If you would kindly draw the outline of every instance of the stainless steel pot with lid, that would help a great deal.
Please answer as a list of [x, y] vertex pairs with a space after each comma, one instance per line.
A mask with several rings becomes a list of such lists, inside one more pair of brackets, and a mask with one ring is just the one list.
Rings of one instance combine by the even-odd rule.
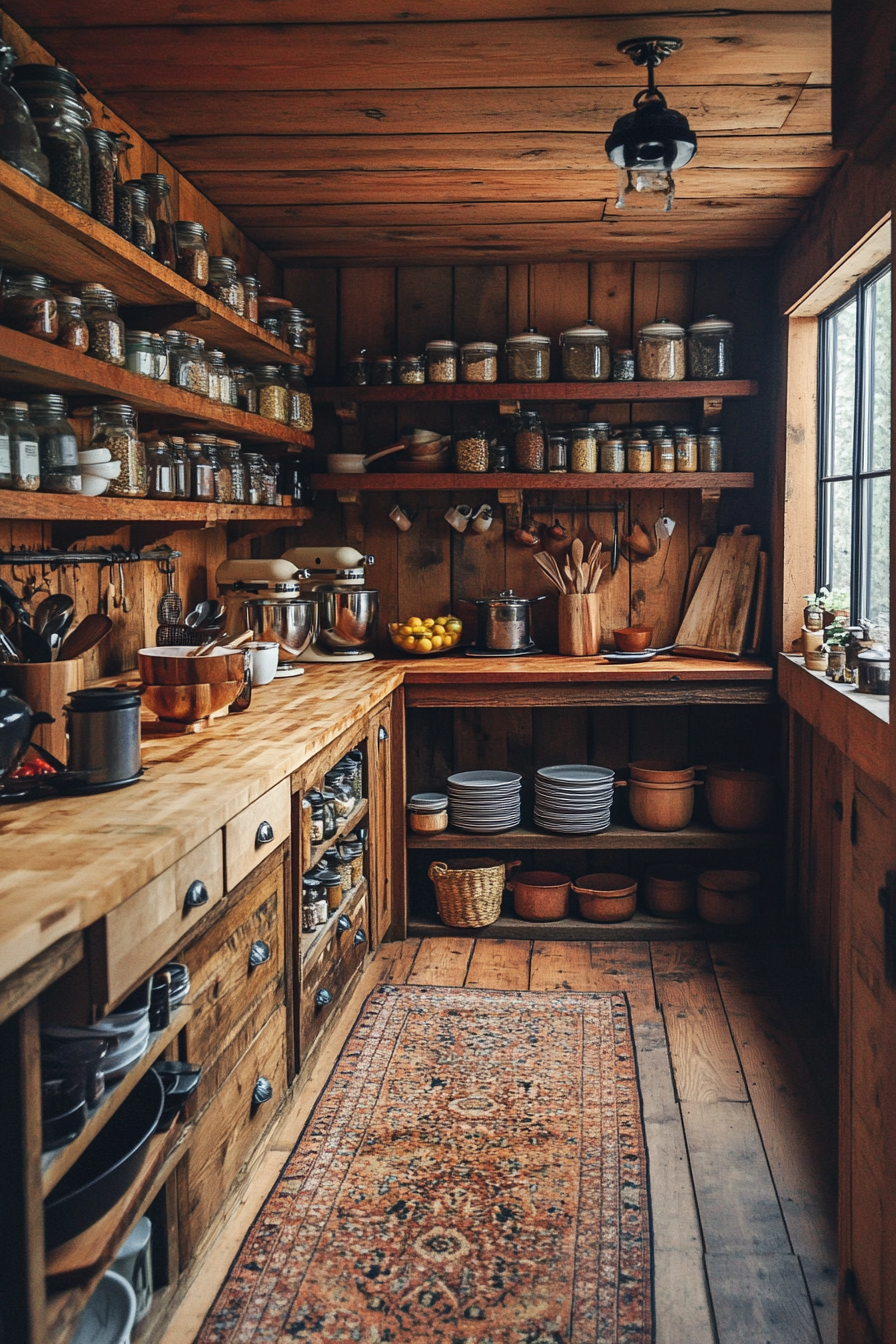
[[545, 594], [532, 599], [516, 595], [512, 590], [505, 590], [498, 594], [478, 599], [461, 599], [465, 603], [477, 609], [477, 628], [476, 647], [483, 650], [520, 651], [529, 648], [532, 642], [530, 632], [530, 608], [533, 603], [544, 600]]

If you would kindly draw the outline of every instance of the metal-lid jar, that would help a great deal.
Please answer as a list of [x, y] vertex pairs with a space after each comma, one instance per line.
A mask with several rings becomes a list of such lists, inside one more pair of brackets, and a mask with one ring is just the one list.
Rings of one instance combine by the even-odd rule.
[[497, 365], [498, 345], [490, 342], [475, 342], [462, 345], [460, 352], [460, 376], [462, 382], [473, 383], [493, 383], [497, 381]]
[[140, 734], [140, 694], [134, 691], [105, 687], [82, 689], [71, 693], [65, 712], [68, 722], [68, 769], [87, 772], [87, 784], [94, 786], [130, 782], [141, 774]]
[[507, 361], [508, 377], [509, 382], [529, 382], [550, 381], [550, 337], [538, 333], [535, 328], [530, 328], [523, 332], [507, 338], [505, 345], [505, 353]]
[[640, 378], [647, 381], [676, 381], [685, 379], [686, 368], [684, 328], [664, 318], [640, 328], [638, 339], [638, 370]]
[[174, 223], [174, 236], [178, 258], [176, 267], [178, 274], [199, 287], [204, 288], [209, 284], [209, 269], [208, 234], [202, 224], [196, 221], [182, 221]]
[[563, 331], [560, 336], [560, 342], [563, 379], [567, 381], [605, 381], [610, 378], [611, 360], [609, 334], [590, 319], [580, 325]]
[[16, 65], [10, 73], [10, 82], [27, 105], [40, 139], [41, 149], [49, 162], [50, 188], [56, 195], [89, 214], [92, 205], [89, 149], [86, 131], [91, 121], [91, 114], [81, 98], [81, 85], [73, 73], [60, 67], [43, 64]]
[[726, 379], [733, 377], [733, 349], [734, 323], [711, 313], [705, 318], [692, 324], [688, 329], [688, 366], [690, 378], [696, 380]]
[[5, 325], [31, 336], [51, 342], [57, 339], [59, 328], [58, 306], [47, 276], [39, 273], [27, 272], [18, 273], [7, 271], [3, 277], [0, 305], [0, 321]]
[[118, 315], [118, 299], [112, 291], [99, 283], [89, 283], [79, 286], [83, 315], [89, 330], [89, 355], [117, 366], [124, 366], [126, 362], [125, 323]]
[[452, 340], [435, 340], [427, 343], [425, 349], [427, 368], [427, 381], [431, 383], [455, 383], [457, 379], [458, 345]]

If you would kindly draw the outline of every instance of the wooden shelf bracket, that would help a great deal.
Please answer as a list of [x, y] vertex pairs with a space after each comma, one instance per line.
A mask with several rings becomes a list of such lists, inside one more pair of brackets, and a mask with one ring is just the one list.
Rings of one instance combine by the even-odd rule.
[[517, 530], [522, 525], [523, 501], [523, 491], [502, 489], [497, 490], [498, 502], [505, 507], [505, 531], [510, 532]]
[[348, 543], [362, 550], [364, 541], [365, 525], [365, 520], [362, 497], [358, 490], [338, 490], [337, 495], [337, 500], [343, 507], [345, 522], [346, 539]]

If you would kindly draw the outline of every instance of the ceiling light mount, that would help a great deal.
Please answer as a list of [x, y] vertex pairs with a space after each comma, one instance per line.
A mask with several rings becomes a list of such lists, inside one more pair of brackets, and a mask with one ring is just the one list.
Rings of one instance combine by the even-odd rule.
[[635, 111], [618, 119], [605, 145], [608, 156], [619, 170], [618, 209], [637, 205], [669, 211], [674, 195], [673, 170], [685, 166], [697, 151], [697, 141], [684, 115], [668, 107], [665, 98], [655, 85], [654, 72], [659, 63], [682, 48], [682, 40], [674, 37], [651, 36], [626, 40], [618, 44], [618, 50], [629, 57], [635, 65], [647, 66], [648, 86], [638, 92], [634, 100]]
[[635, 65], [647, 65], [654, 68], [671, 55], [680, 50], [683, 44], [682, 39], [671, 37], [661, 37], [653, 36], [626, 40], [618, 44], [617, 50], [623, 54], [628, 55]]

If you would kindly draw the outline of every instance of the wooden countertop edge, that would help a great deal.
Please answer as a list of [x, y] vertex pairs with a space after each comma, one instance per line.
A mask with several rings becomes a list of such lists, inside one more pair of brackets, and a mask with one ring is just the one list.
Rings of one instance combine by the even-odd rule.
[[688, 681], [772, 680], [773, 668], [755, 661], [720, 664], [681, 659], [625, 666], [547, 655], [540, 657], [503, 660], [496, 666], [481, 660], [446, 659], [425, 666], [403, 661], [378, 660], [347, 668], [307, 665], [304, 677], [257, 689], [250, 713], [226, 718], [202, 734], [144, 739], [145, 778], [133, 787], [96, 796], [56, 798], [0, 808], [0, 982], [13, 974], [61, 938], [89, 927], [205, 840], [246, 807], [295, 772], [407, 682], [473, 685], [487, 681], [545, 683], [667, 681], [674, 675]]
[[783, 653], [779, 657], [779, 692], [785, 703], [861, 770], [886, 788], [891, 789], [892, 736], [890, 727], [888, 698], [859, 694], [850, 686], [834, 684], [825, 674], [811, 671], [805, 667], [802, 657]]

